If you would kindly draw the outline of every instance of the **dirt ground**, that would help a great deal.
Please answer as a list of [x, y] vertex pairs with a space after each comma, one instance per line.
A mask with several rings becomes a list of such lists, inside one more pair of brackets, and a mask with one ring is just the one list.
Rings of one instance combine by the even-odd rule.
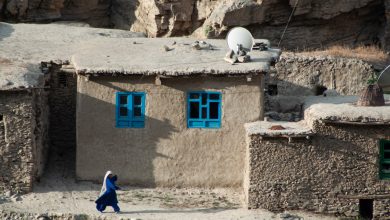
[[[14, 196], [10, 198], [3, 198], [2, 203], [0, 200], [0, 210], [3, 210], [26, 213], [62, 213], [83, 214], [93, 217], [104, 217], [107, 219], [143, 219], [157, 220], [172, 219], [176, 220], [189, 219], [211, 219], [215, 220], [240, 219], [244, 220], [265, 219], [282, 219], [281, 215], [262, 210], [248, 210], [242, 207], [242, 203], [241, 193], [230, 189], [178, 189], [156, 188], [150, 189], [130, 187], [123, 186], [123, 190], [118, 191], [119, 206], [121, 207], [121, 214], [115, 214], [110, 206], [102, 215], [95, 210], [94, 201], [99, 193], [100, 188], [100, 184], [85, 182], [76, 183], [70, 178], [58, 178], [58, 174], [56, 178], [45, 178], [34, 188], [34, 192], [23, 196]], [[289, 214], [302, 218], [282, 218], [283, 219], [336, 219], [334, 218], [314, 215], [310, 214], [290, 212]]]

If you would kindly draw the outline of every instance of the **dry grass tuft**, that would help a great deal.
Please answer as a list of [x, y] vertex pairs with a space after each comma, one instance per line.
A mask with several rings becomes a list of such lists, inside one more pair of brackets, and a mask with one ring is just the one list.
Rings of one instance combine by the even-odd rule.
[[13, 62], [10, 60], [5, 58], [1, 58], [0, 56], [0, 64], [5, 64], [3, 65], [7, 64], [11, 64]]
[[384, 65], [388, 62], [390, 61], [390, 58], [388, 54], [377, 46], [360, 46], [355, 48], [351, 48], [346, 46], [332, 46], [324, 50], [312, 51], [308, 51], [302, 52], [302, 54], [315, 56], [316, 55], [329, 55], [337, 57], [353, 58], [357, 58], [377, 65]]

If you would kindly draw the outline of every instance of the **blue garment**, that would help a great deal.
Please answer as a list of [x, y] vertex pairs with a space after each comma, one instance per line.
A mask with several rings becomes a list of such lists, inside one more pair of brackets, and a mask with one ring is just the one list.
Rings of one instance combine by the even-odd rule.
[[95, 201], [97, 210], [101, 212], [102, 212], [105, 210], [106, 206], [111, 206], [113, 207], [115, 212], [119, 212], [121, 210], [120, 209], [117, 204], [118, 204], [116, 190], [120, 188], [116, 186], [115, 183], [117, 179], [115, 175], [114, 177], [106, 179], [106, 190], [103, 195], [102, 195]]

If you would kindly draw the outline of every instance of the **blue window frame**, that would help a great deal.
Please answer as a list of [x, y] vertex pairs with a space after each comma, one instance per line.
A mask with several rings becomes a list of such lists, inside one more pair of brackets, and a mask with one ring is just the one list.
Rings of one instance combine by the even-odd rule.
[[189, 92], [187, 95], [187, 124], [188, 128], [221, 128], [221, 100], [222, 94], [219, 92], [209, 92], [201, 91], [199, 92]]
[[389, 180], [390, 178], [390, 140], [385, 140], [381, 139], [379, 143], [380, 147], [380, 151], [379, 149], [380, 154], [379, 175], [380, 179], [384, 179]]
[[116, 128], [144, 128], [145, 124], [145, 96], [146, 96], [144, 92], [116, 92]]

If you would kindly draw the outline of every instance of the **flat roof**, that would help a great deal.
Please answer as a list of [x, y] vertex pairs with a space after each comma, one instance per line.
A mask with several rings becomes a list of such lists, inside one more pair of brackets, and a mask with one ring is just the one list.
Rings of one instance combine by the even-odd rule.
[[16, 61], [5, 59], [0, 58], [0, 86], [1, 90], [19, 90], [29, 88], [33, 88], [39, 86], [44, 86], [44, 78], [43, 74], [38, 65], [36, 65], [29, 63], [23, 63]]
[[72, 26], [54, 23], [50, 24], [12, 24], [0, 22], [0, 60], [8, 60], [7, 63], [0, 63], [0, 90], [18, 89], [23, 87], [28, 88], [41, 87], [44, 80], [34, 80], [43, 77], [43, 73], [39, 71], [40, 63], [43, 61], [47, 62], [53, 60], [70, 60], [72, 55], [82, 48], [81, 46], [86, 44], [93, 39], [112, 39], [114, 43], [116, 39], [125, 38], [142, 37], [144, 34], [121, 30], [105, 29]]
[[386, 105], [384, 106], [375, 107], [357, 106], [356, 103], [359, 97], [355, 96], [345, 96], [325, 97], [319, 96], [311, 97], [307, 97], [304, 104], [304, 117], [308, 124], [312, 124], [312, 122], [316, 120], [320, 120], [330, 122], [346, 122], [366, 124], [390, 124], [390, 95], [385, 95]]
[[[11, 60], [13, 64], [0, 70], [0, 90], [14, 89], [19, 87], [32, 88], [42, 86], [42, 80], [29, 80], [32, 78], [43, 77], [43, 73], [37, 71], [41, 62], [48, 62], [52, 60], [70, 61], [75, 66], [76, 72], [80, 74], [103, 75], [133, 74], [174, 76], [198, 74], [223, 75], [235, 75], [258, 74], [269, 70], [271, 61], [279, 57], [281, 50], [257, 51], [251, 52], [252, 62], [232, 65], [223, 60], [228, 50], [225, 40], [205, 40], [214, 46], [215, 50], [193, 50], [190, 45], [197, 39], [183, 38], [143, 38], [144, 34], [121, 30], [106, 29], [71, 26], [57, 23], [47, 24], [12, 24], [0, 22], [0, 60]], [[171, 50], [166, 52], [163, 48], [166, 44]], [[265, 40], [256, 40], [256, 42], [269, 42]], [[133, 44], [134, 40], [138, 44]], [[172, 45], [175, 40], [176, 44]]]
[[[315, 134], [312, 129], [314, 121], [322, 121], [326, 123], [348, 124], [355, 125], [390, 125], [390, 95], [385, 95], [386, 105], [384, 106], [374, 107], [356, 106], [356, 103], [359, 97], [355, 96], [336, 96], [332, 97], [314, 96], [305, 97], [304, 104], [304, 119], [297, 122], [275, 121], [259, 121], [245, 124], [245, 127], [247, 135], [251, 135], [255, 134], [265, 137], [282, 137], [280, 136], [294, 137], [309, 136]], [[269, 129], [273, 126], [280, 126], [285, 129], [280, 130], [275, 130]]]
[[[204, 41], [208, 44], [211, 44], [213, 49], [209, 49], [195, 50], [191, 45], [198, 39], [184, 38], [135, 38], [133, 39], [116, 39], [115, 41], [108, 39], [102, 39], [95, 41], [91, 41], [85, 45], [73, 56], [71, 61], [75, 68], [78, 74], [99, 76], [102, 75], [128, 75], [132, 74], [141, 75], [156, 75], [175, 76], [198, 75], [243, 75], [264, 73], [269, 71], [271, 62], [277, 60], [280, 54], [280, 50], [272, 49], [265, 51], [253, 51], [248, 54], [251, 56], [251, 61], [246, 63], [237, 63], [233, 65], [224, 60], [225, 54], [229, 51], [226, 40], [214, 40], [208, 39]], [[164, 50], [164, 45], [171, 49], [168, 51]], [[269, 42], [265, 40], [256, 40], [256, 42]]]

